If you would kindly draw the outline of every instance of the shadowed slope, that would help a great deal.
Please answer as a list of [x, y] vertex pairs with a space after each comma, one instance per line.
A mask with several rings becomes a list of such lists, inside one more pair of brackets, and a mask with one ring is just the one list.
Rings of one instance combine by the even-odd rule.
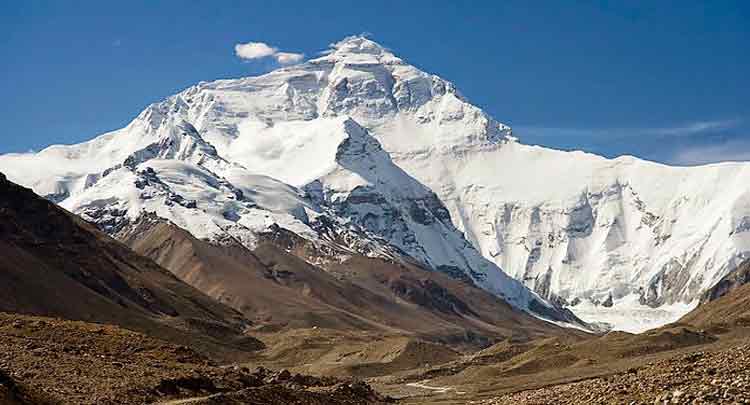
[[237, 349], [256, 349], [261, 346], [253, 338], [240, 338], [241, 330], [246, 322], [238, 312], [218, 303], [181, 281], [149, 259], [138, 255], [120, 243], [110, 238], [66, 211], [35, 195], [32, 191], [16, 185], [0, 177], [0, 311], [59, 317], [68, 319], [115, 324], [177, 342], [189, 344], [195, 343], [210, 351], [234, 351], [222, 345], [230, 342]]

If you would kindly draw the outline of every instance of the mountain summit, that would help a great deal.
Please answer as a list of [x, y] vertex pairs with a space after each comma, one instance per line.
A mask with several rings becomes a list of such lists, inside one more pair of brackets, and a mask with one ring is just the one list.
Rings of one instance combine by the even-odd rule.
[[0, 156], [0, 168], [11, 180], [19, 182], [116, 235], [150, 212], [211, 243], [255, 246], [262, 236], [275, 229], [287, 230], [313, 243], [321, 254], [305, 259], [324, 265], [358, 254], [410, 261], [483, 287], [519, 308], [559, 320], [571, 319], [548, 301], [566, 303], [587, 320], [607, 322], [620, 329], [638, 330], [677, 319], [709, 288], [750, 254], [750, 199], [743, 187], [750, 179], [750, 166], [737, 164], [677, 169], [632, 158], [607, 159], [579, 152], [564, 152], [520, 144], [510, 129], [467, 101], [452, 83], [413, 67], [384, 47], [362, 36], [353, 36], [336, 43], [321, 57], [254, 77], [200, 83], [147, 108], [126, 127], [78, 145], [50, 147], [38, 153]]
[[364, 36], [358, 35], [354, 35], [332, 44], [330, 50], [323, 52], [324, 56], [317, 60], [341, 60], [353, 57], [352, 55], [370, 55], [380, 63], [384, 63], [385, 60], [403, 64], [402, 60], [398, 58], [385, 47]]

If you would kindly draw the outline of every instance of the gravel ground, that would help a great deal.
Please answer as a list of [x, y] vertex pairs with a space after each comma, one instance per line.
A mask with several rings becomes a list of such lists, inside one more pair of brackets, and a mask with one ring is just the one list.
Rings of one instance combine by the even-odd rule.
[[0, 405], [40, 404], [38, 400], [25, 400], [27, 391], [49, 399], [48, 403], [113, 405], [154, 403], [229, 404], [256, 404], [353, 405], [382, 403], [389, 401], [375, 392], [365, 383], [342, 379], [299, 375], [284, 370], [274, 371], [261, 368], [253, 370], [238, 366], [218, 366], [190, 348], [172, 344], [113, 326], [0, 313]]
[[705, 404], [750, 404], [750, 344], [740, 346], [715, 352], [698, 352], [648, 364], [619, 374], [573, 383], [520, 392], [485, 401], [471, 402], [478, 405], [533, 404]]

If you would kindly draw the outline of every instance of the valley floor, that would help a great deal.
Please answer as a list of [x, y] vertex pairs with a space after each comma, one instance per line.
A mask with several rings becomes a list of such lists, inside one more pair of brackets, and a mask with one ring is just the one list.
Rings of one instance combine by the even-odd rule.
[[570, 336], [528, 340], [511, 338], [479, 351], [452, 347], [405, 336], [311, 328], [253, 333], [266, 347], [237, 364], [221, 363], [186, 346], [172, 344], [114, 326], [0, 313], [0, 405], [42, 404], [322, 404], [473, 404], [477, 405], [530, 404], [750, 403], [750, 329], [747, 325], [715, 326], [702, 329], [681, 323], [636, 335], [620, 332], [588, 337]]

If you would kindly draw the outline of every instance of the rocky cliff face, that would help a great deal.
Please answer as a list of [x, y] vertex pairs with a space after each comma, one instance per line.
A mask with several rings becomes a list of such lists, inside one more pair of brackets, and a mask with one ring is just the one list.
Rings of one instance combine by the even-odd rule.
[[734, 291], [739, 289], [743, 286], [750, 283], [750, 261], [745, 261], [732, 271], [725, 276], [711, 288], [704, 292], [700, 299], [700, 303], [703, 304], [714, 301]]

